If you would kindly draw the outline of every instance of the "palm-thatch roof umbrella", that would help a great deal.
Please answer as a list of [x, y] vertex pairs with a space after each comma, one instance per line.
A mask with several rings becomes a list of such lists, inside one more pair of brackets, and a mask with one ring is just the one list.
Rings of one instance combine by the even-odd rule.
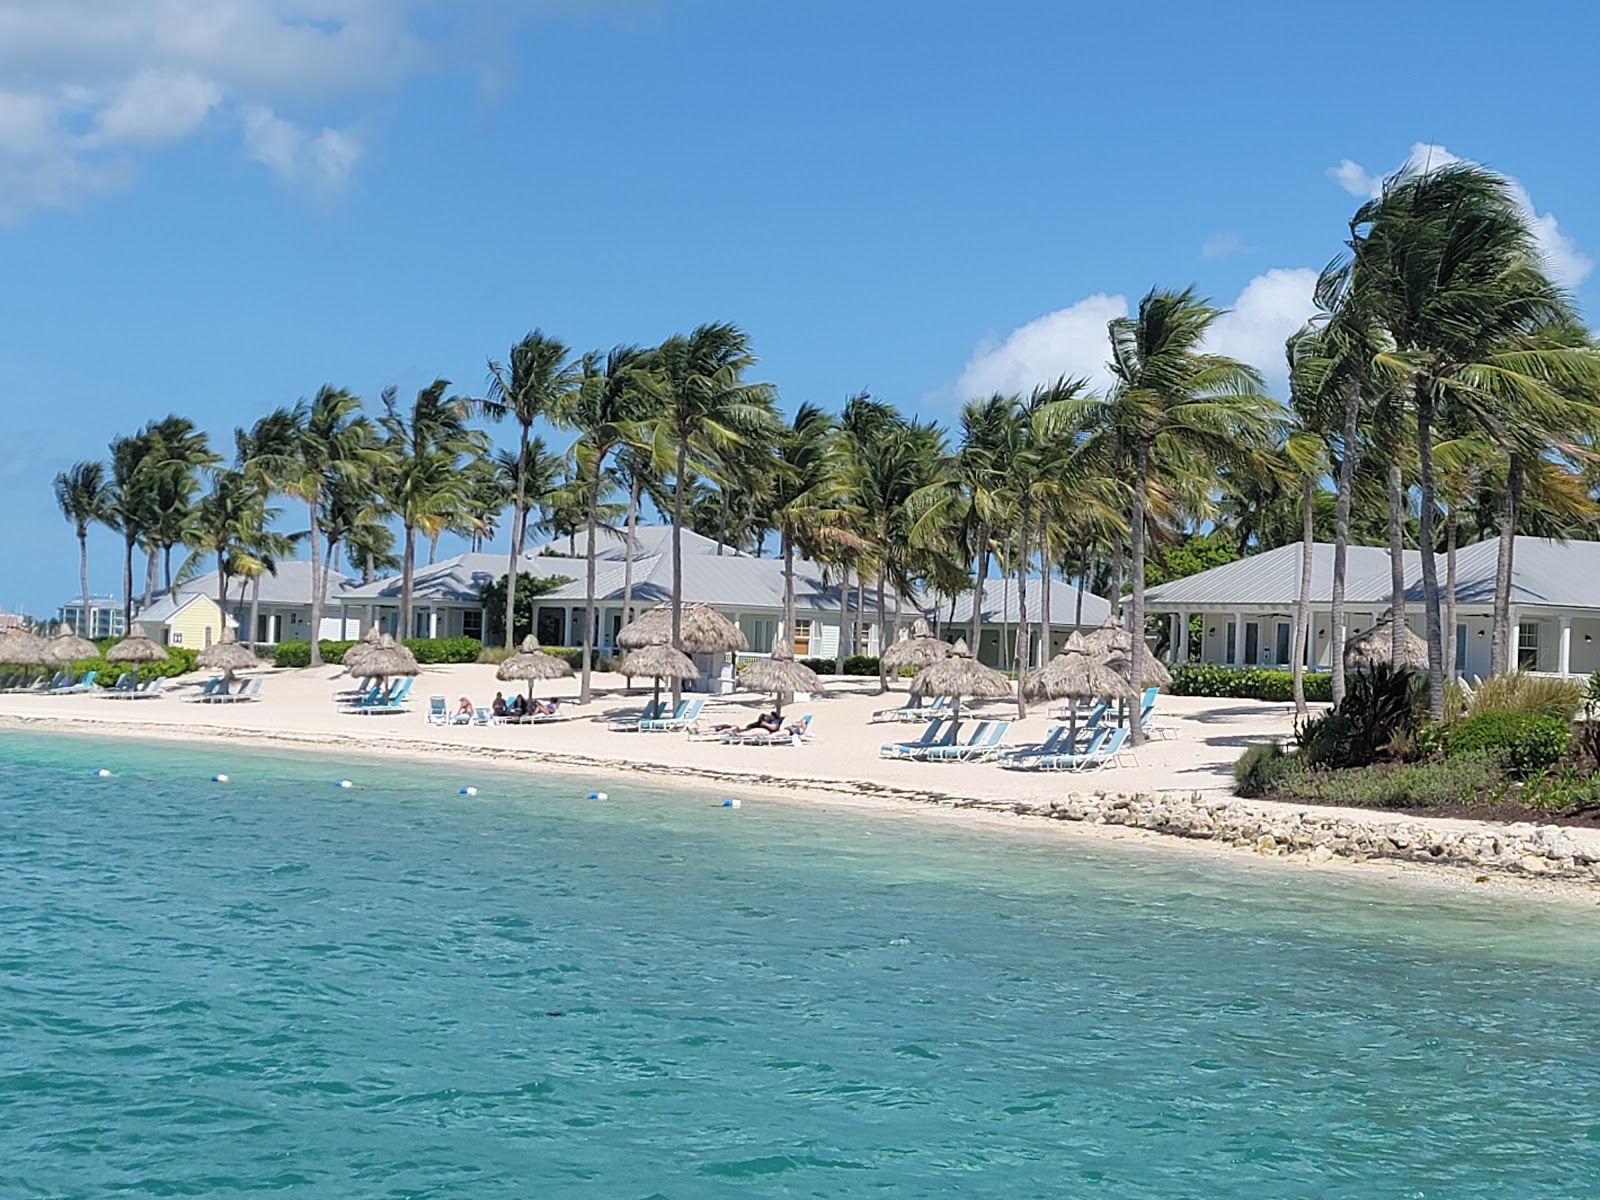
[[[1082, 636], [1075, 632], [1068, 637], [1062, 651], [1048, 663], [1025, 676], [1023, 682], [1024, 695], [1031, 699], [1096, 698], [1125, 702], [1134, 700], [1138, 694], [1126, 677], [1109, 661], [1090, 653]], [[1072, 733], [1076, 730], [1076, 706], [1068, 711]]]
[[170, 657], [165, 649], [144, 635], [135, 634], [125, 638], [106, 651], [105, 658], [108, 663], [130, 664], [134, 666], [136, 678], [142, 680], [142, 666], [146, 664], [167, 661]]
[[[355, 669], [369, 676], [375, 676], [384, 681], [396, 676], [416, 676], [421, 672], [416, 659], [411, 651], [388, 634], [383, 634], [381, 640], [360, 654]], [[352, 647], [351, 652], [360, 648]]]
[[43, 665], [66, 666], [80, 660], [97, 658], [101, 652], [95, 643], [75, 634], [69, 626], [63, 624], [46, 645], [43, 654]]
[[1393, 660], [1394, 615], [1391, 609], [1385, 611], [1373, 627], [1351, 638], [1346, 645], [1344, 655], [1344, 667], [1348, 670], [1369, 669], [1378, 665], [1389, 665], [1405, 669], [1426, 670], [1428, 666], [1427, 644], [1407, 627], [1403, 629], [1404, 661], [1396, 664]]
[[887, 671], [896, 672], [905, 667], [923, 668], [950, 656], [952, 646], [934, 635], [925, 621], [919, 618], [913, 624], [910, 635], [895, 642], [884, 651], [880, 659], [881, 666]]
[[913, 698], [946, 697], [954, 700], [954, 717], [959, 719], [961, 698], [966, 697], [976, 699], [996, 698], [1011, 695], [1012, 682], [998, 671], [976, 661], [972, 656], [966, 642], [962, 639], [957, 641], [948, 656], [922, 669], [912, 681], [910, 693]]
[[0, 664], [16, 666], [35, 667], [46, 664], [47, 644], [45, 640], [27, 632], [18, 626], [0, 632]]
[[496, 678], [502, 681], [528, 681], [528, 698], [531, 703], [534, 681], [574, 676], [574, 672], [569, 661], [544, 653], [535, 637], [530, 633], [523, 640], [518, 653], [503, 661], [497, 669]]
[[381, 644], [386, 636], [393, 642], [392, 636], [383, 632], [378, 626], [374, 625], [367, 632], [356, 644], [347, 648], [341, 660], [348, 674], [365, 673], [361, 661], [363, 656]]
[[685, 654], [664, 643], [656, 642], [630, 651], [619, 664], [619, 671], [631, 680], [634, 676], [647, 676], [655, 679], [654, 700], [659, 704], [661, 679], [688, 680], [699, 677], [699, 669]]
[[670, 606], [660, 605], [641, 614], [618, 632], [615, 640], [618, 647], [624, 650], [637, 650], [653, 644], [665, 644], [671, 640]]
[[786, 697], [796, 692], [821, 693], [825, 688], [814, 672], [803, 664], [794, 661], [792, 648], [785, 644], [774, 648], [770, 657], [754, 660], [745, 666], [738, 676], [740, 685], [750, 690], [772, 694], [775, 698], [776, 711], [780, 717]]
[[1114, 615], [1109, 615], [1103, 624], [1083, 638], [1085, 651], [1090, 654], [1109, 659], [1115, 657], [1130, 658], [1132, 653], [1132, 636]]
[[225, 679], [232, 679], [235, 671], [251, 669], [261, 666], [261, 662], [251, 650], [237, 641], [232, 629], [225, 631], [221, 639], [205, 649], [197, 656], [196, 665], [202, 668], [222, 671]]
[[[748, 649], [747, 639], [738, 626], [708, 604], [698, 603], [684, 606], [681, 621], [681, 641], [683, 651], [688, 654], [734, 652]], [[656, 644], [671, 643], [671, 605], [660, 605], [642, 614], [618, 633], [616, 641], [619, 647], [630, 651]]]
[[1170, 672], [1156, 655], [1147, 651], [1141, 658], [1141, 667], [1139, 678], [1132, 679], [1132, 658], [1130, 645], [1129, 653], [1115, 653], [1108, 659], [1111, 667], [1129, 678], [1135, 690], [1149, 687], [1170, 688], [1173, 682]]

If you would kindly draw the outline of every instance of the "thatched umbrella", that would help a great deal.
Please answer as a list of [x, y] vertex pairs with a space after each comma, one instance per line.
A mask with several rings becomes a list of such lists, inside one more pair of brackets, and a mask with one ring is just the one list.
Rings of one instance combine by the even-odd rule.
[[524, 638], [518, 653], [503, 661], [497, 669], [496, 678], [502, 681], [528, 681], [528, 698], [531, 703], [534, 681], [574, 676], [574, 670], [566, 660], [544, 653], [535, 637], [530, 633]]
[[239, 643], [231, 630], [226, 630], [220, 640], [203, 650], [196, 659], [196, 665], [202, 668], [222, 671], [225, 678], [231, 679], [235, 671], [255, 668], [261, 665], [260, 661], [250, 649]]
[[[1062, 651], [1044, 666], [1029, 673], [1023, 680], [1024, 695], [1031, 699], [1081, 698], [1097, 698], [1122, 702], [1136, 700], [1138, 693], [1126, 677], [1109, 662], [1088, 652], [1083, 636], [1075, 632], [1067, 639]], [[1070, 726], [1075, 734], [1076, 706], [1069, 710]]]
[[1002, 673], [974, 660], [966, 643], [963, 639], [957, 641], [948, 656], [922, 669], [912, 681], [910, 691], [912, 698], [947, 697], [954, 700], [954, 716], [959, 720], [961, 699], [965, 697], [977, 699], [1005, 697], [1011, 694], [1012, 684]]
[[925, 621], [919, 618], [914, 622], [910, 635], [897, 641], [884, 651], [880, 659], [880, 664], [886, 671], [897, 672], [903, 667], [924, 668], [949, 656], [951, 651], [950, 645], [934, 635]]
[[757, 659], [746, 665], [737, 677], [740, 685], [750, 690], [772, 694], [775, 698], [776, 711], [780, 717], [785, 698], [795, 692], [821, 693], [825, 690], [815, 673], [808, 667], [794, 660], [791, 646], [786, 644], [774, 647], [770, 658]]
[[1083, 638], [1086, 652], [1107, 659], [1116, 657], [1129, 658], [1132, 652], [1132, 638], [1129, 632], [1114, 615], [1108, 615], [1104, 623]]
[[361, 660], [364, 655], [382, 644], [384, 638], [389, 637], [393, 641], [392, 637], [381, 630], [377, 625], [373, 625], [359, 641], [347, 649], [342, 659], [342, 664], [346, 669], [347, 674], [353, 675], [363, 671]]
[[14, 627], [0, 632], [0, 664], [30, 667], [45, 665], [48, 646], [45, 640], [29, 633], [19, 627]]
[[1428, 669], [1428, 653], [1426, 643], [1408, 628], [1403, 629], [1404, 661], [1393, 663], [1393, 642], [1395, 619], [1391, 608], [1385, 611], [1373, 627], [1349, 639], [1344, 650], [1344, 667], [1348, 670], [1368, 669], [1378, 665], [1389, 665], [1405, 669], [1424, 670]]
[[[684, 606], [681, 621], [681, 645], [686, 654], [742, 651], [748, 649], [747, 639], [737, 625], [710, 606], [702, 603]], [[646, 612], [619, 632], [616, 641], [619, 647], [629, 650], [641, 649], [654, 644], [667, 644], [671, 642], [672, 614], [671, 605], [661, 605]]]
[[136, 679], [142, 680], [142, 666], [146, 664], [167, 661], [169, 656], [166, 650], [145, 636], [136, 634], [125, 638], [106, 651], [105, 658], [108, 663], [130, 664], [134, 666]]
[[80, 660], [97, 658], [100, 653], [99, 648], [92, 642], [75, 634], [69, 626], [63, 624], [46, 645], [43, 654], [43, 665], [65, 666]]
[[1171, 688], [1173, 681], [1169, 671], [1156, 655], [1148, 651], [1141, 657], [1141, 671], [1138, 679], [1132, 679], [1132, 659], [1130, 646], [1129, 654], [1116, 653], [1108, 660], [1111, 667], [1129, 678], [1135, 689], [1141, 689], [1149, 687]]
[[647, 676], [655, 679], [654, 700], [659, 703], [661, 679], [690, 680], [699, 677], [699, 669], [687, 656], [668, 645], [657, 642], [630, 651], [619, 664], [619, 671], [631, 680], [634, 676]]
[[[360, 654], [355, 669], [366, 675], [375, 676], [385, 681], [394, 676], [417, 676], [421, 671], [412, 652], [388, 634], [384, 634], [379, 641]], [[347, 662], [350, 654], [360, 648], [353, 646], [346, 656]]]

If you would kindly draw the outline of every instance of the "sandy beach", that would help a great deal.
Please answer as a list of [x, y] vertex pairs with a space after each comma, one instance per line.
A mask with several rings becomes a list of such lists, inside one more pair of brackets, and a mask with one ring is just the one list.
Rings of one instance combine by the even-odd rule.
[[[513, 687], [496, 682], [492, 665], [427, 666], [415, 681], [407, 713], [362, 717], [341, 711], [338, 696], [353, 684], [342, 668], [263, 671], [260, 701], [222, 706], [186, 702], [204, 683], [203, 674], [169, 682], [168, 695], [152, 701], [115, 701], [98, 694], [63, 696], [0, 695], [0, 728], [51, 730], [225, 744], [233, 740], [348, 756], [383, 754], [426, 761], [493, 762], [497, 767], [569, 774], [576, 784], [641, 774], [663, 783], [696, 784], [886, 815], [936, 816], [1034, 835], [1094, 838], [1137, 846], [1367, 874], [1435, 885], [1600, 903], [1597, 879], [1547, 878], [1513, 870], [1479, 873], [1459, 865], [1262, 851], [1222, 841], [1091, 821], [1025, 819], [1063, 797], [1167, 797], [1240, 805], [1231, 799], [1232, 765], [1245, 744], [1292, 734], [1293, 714], [1289, 705], [1162, 696], [1157, 713], [1176, 735], [1151, 741], [1126, 765], [1080, 775], [1007, 771], [991, 763], [930, 763], [881, 759], [880, 744], [915, 736], [919, 724], [871, 721], [873, 712], [906, 702], [904, 686], [880, 697], [875, 678], [831, 683], [829, 693], [789, 707], [784, 717], [813, 714], [813, 739], [802, 746], [725, 745], [676, 733], [618, 733], [609, 725], [636, 712], [651, 696], [647, 688], [628, 689], [620, 676], [598, 674], [591, 704], [566, 706], [567, 719], [543, 725], [433, 725], [425, 719], [429, 696], [442, 696], [452, 711], [463, 694], [482, 706]], [[1361, 810], [1317, 809], [1315, 814], [1372, 826], [1425, 827], [1441, 834], [1493, 836], [1530, 828]], [[772, 703], [768, 697], [739, 693], [707, 699], [701, 722], [747, 724]], [[1055, 722], [1041, 705], [1010, 728], [1008, 746], [1038, 742]], [[1600, 830], [1562, 830], [1584, 855], [1600, 859]], [[1285, 821], [1307, 813], [1306, 807], [1251, 801], [1246, 809]], [[576, 679], [540, 685], [540, 697], [576, 698]], [[1015, 720], [1014, 700], [981, 705], [976, 715]]]

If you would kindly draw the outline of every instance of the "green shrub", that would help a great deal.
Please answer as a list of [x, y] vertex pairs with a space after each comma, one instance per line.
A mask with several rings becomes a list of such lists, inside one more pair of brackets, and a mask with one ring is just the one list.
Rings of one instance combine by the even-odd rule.
[[[290, 641], [277, 644], [273, 652], [273, 665], [282, 668], [302, 668], [310, 665], [310, 647], [307, 641]], [[318, 643], [325, 664], [336, 665], [342, 663], [344, 653], [356, 643], [352, 641], [333, 641], [324, 639]]]
[[[849, 676], [876, 677], [879, 672], [879, 661], [876, 656], [862, 655], [847, 655], [843, 661], [844, 675]], [[803, 664], [818, 674], [833, 675], [839, 662], [834, 658], [809, 657], [802, 660]]]
[[1273, 798], [1349, 807], [1392, 809], [1416, 809], [1463, 806], [1495, 802], [1505, 791], [1495, 762], [1488, 756], [1474, 753], [1439, 762], [1399, 765], [1380, 764], [1342, 770], [1300, 770], [1284, 777], [1273, 794]]
[[1402, 759], [1416, 755], [1418, 732], [1426, 724], [1427, 680], [1421, 673], [1379, 665], [1371, 670], [1347, 676], [1345, 700], [1325, 715], [1302, 722], [1296, 729], [1296, 742], [1309, 767], [1336, 769], [1370, 764], [1383, 754]]
[[135, 666], [130, 664], [106, 662], [102, 652], [118, 639], [104, 641], [101, 657], [76, 661], [72, 665], [72, 669], [79, 674], [92, 670], [96, 672], [95, 685], [106, 689], [113, 688], [119, 676], [124, 673], [137, 673], [142, 680], [158, 677], [172, 678], [194, 671], [199, 651], [187, 647], [171, 646], [165, 647], [169, 656], [166, 661]]
[[1584, 696], [1584, 689], [1577, 681], [1536, 676], [1518, 672], [1492, 677], [1484, 681], [1473, 694], [1468, 711], [1470, 716], [1496, 712], [1531, 713], [1570, 721], [1578, 710]]
[[1234, 770], [1237, 794], [1246, 798], [1257, 798], [1268, 795], [1285, 779], [1301, 769], [1300, 759], [1285, 753], [1279, 742], [1257, 743], [1247, 747], [1236, 763]]
[[447, 664], [475, 662], [483, 647], [480, 639], [465, 637], [429, 638], [406, 639], [404, 645], [413, 653], [419, 664]]
[[1564, 719], [1528, 712], [1502, 712], [1484, 712], [1469, 718], [1450, 733], [1445, 748], [1447, 758], [1467, 754], [1488, 754], [1508, 771], [1522, 777], [1534, 777], [1555, 764], [1567, 753], [1570, 743], [1570, 726]]
[[1569, 765], [1554, 774], [1525, 784], [1517, 799], [1530, 808], [1563, 813], [1580, 813], [1600, 808], [1600, 776], [1587, 773]]
[[[1204, 663], [1174, 664], [1170, 669], [1173, 680], [1172, 695], [1233, 699], [1250, 699], [1287, 703], [1293, 699], [1293, 678], [1292, 671], [1251, 666], [1235, 667]], [[1307, 672], [1303, 680], [1307, 701], [1324, 703], [1331, 701], [1331, 674], [1324, 672]]]

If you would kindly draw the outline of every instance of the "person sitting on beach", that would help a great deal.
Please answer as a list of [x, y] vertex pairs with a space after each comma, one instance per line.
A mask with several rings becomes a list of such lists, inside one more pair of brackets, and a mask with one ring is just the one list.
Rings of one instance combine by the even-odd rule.
[[474, 718], [475, 714], [474, 708], [468, 696], [461, 694], [458, 698], [458, 706], [454, 715], [454, 723], [468, 723]]
[[501, 692], [496, 692], [495, 696], [492, 702], [491, 709], [494, 716], [501, 718], [505, 718], [508, 714], [508, 708], [506, 700]]
[[558, 709], [558, 704], [557, 700], [543, 701], [534, 700], [531, 711], [534, 715], [556, 716]]
[[518, 718], [522, 718], [528, 714], [528, 709], [527, 702], [521, 694], [514, 696], [508, 707], [508, 712], [511, 717]]

